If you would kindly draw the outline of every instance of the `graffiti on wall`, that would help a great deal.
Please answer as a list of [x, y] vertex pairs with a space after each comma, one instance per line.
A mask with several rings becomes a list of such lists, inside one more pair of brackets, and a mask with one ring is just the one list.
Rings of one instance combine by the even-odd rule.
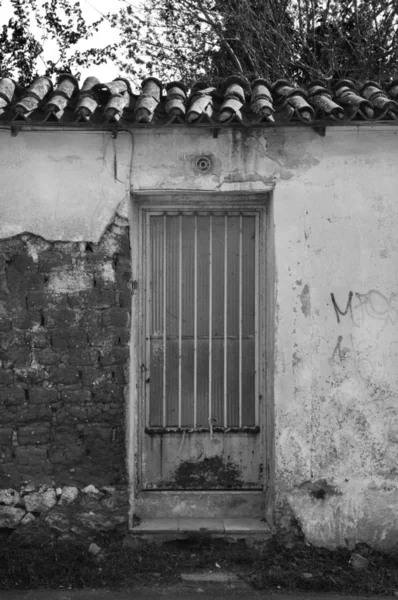
[[332, 304], [337, 323], [341, 327], [341, 332], [337, 337], [331, 357], [331, 361], [334, 366], [346, 367], [355, 372], [369, 386], [374, 386], [377, 398], [381, 399], [391, 395], [393, 390], [398, 390], [398, 332], [397, 328], [398, 316], [398, 294], [392, 293], [386, 295], [375, 289], [370, 289], [367, 293], [362, 293], [350, 291], [343, 301], [331, 293]]

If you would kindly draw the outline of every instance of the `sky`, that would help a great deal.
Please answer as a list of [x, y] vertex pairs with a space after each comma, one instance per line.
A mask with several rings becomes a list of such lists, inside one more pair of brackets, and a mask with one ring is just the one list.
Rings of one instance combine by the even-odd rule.
[[[128, 1], [129, 4], [137, 6], [141, 3], [141, 0], [80, 0], [81, 7], [86, 22], [91, 23], [99, 19], [101, 15], [110, 12], [115, 12]], [[117, 29], [111, 27], [109, 23], [105, 21], [101, 26], [98, 32], [89, 40], [81, 43], [76, 47], [81, 51], [92, 47], [100, 47], [113, 42], [117, 41], [118, 35]], [[92, 75], [97, 76], [99, 80], [104, 82], [113, 80], [119, 74], [115, 66], [111, 64], [106, 64], [102, 65], [94, 65], [86, 69], [80, 68], [81, 76], [80, 82], [84, 80], [87, 76]], [[10, 0], [1, 0], [0, 13], [0, 26], [7, 23], [13, 14]], [[48, 40], [43, 43], [44, 51], [44, 58], [56, 61], [57, 57], [55, 44]], [[35, 33], [35, 24], [32, 22], [32, 33]], [[42, 0], [37, 0], [39, 5]]]

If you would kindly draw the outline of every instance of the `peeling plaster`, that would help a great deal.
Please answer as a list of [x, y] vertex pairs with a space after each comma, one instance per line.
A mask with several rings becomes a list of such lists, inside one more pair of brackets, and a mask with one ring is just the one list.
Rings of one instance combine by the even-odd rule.
[[310, 316], [311, 310], [311, 303], [310, 292], [308, 284], [306, 284], [303, 289], [300, 295], [301, 306], [301, 310], [305, 317], [306, 317]]

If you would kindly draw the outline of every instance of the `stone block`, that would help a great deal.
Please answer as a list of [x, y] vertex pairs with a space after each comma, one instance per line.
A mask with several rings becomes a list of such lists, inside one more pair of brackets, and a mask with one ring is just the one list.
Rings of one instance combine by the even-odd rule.
[[9, 425], [15, 422], [18, 414], [18, 408], [16, 405], [10, 406], [6, 406], [4, 403], [1, 407], [0, 414], [0, 423], [4, 425], [8, 424]]
[[119, 305], [124, 308], [129, 309], [127, 310], [131, 311], [132, 297], [132, 296], [131, 292], [125, 291], [121, 291], [119, 294]]
[[39, 384], [45, 381], [47, 375], [46, 371], [43, 367], [39, 366], [33, 367], [22, 367], [14, 369], [15, 377], [15, 381], [20, 383], [24, 383], [30, 385]]
[[82, 404], [91, 401], [91, 394], [89, 390], [85, 389], [81, 389], [75, 390], [65, 389], [60, 392], [61, 403]]
[[29, 404], [45, 404], [50, 405], [53, 403], [57, 402], [58, 398], [58, 392], [54, 389], [49, 389], [39, 387], [41, 388], [29, 388]]
[[129, 364], [127, 360], [123, 365], [117, 365], [117, 364], [110, 366], [104, 366], [104, 373], [108, 376], [107, 379], [111, 382], [117, 384], [124, 385], [126, 382], [125, 370], [126, 372]]
[[70, 504], [76, 500], [79, 494], [79, 492], [77, 488], [73, 486], [64, 486], [62, 489], [61, 495], [58, 501], [58, 505], [64, 506]]
[[128, 327], [130, 319], [130, 315], [128, 311], [124, 308], [115, 308], [113, 309], [109, 309], [104, 311], [102, 317], [102, 322], [105, 327]]
[[44, 325], [49, 328], [63, 328], [72, 327], [76, 326], [79, 316], [76, 311], [70, 308], [60, 307], [56, 307], [54, 308], [48, 308], [43, 310], [44, 320]]
[[83, 386], [93, 391], [100, 389], [109, 384], [113, 384], [113, 379], [112, 372], [104, 369], [100, 367], [82, 367], [82, 376]]
[[116, 346], [123, 346], [129, 344], [130, 334], [129, 330], [123, 327], [123, 328], [110, 327], [106, 329], [101, 328], [93, 330], [88, 332], [89, 344], [94, 347], [104, 347], [110, 349]]
[[40, 512], [38, 513], [46, 512], [56, 504], [56, 494], [54, 488], [42, 488], [37, 492], [33, 492], [24, 496], [25, 507], [28, 512]]
[[[10, 446], [12, 441], [13, 429], [0, 427], [0, 446]], [[0, 396], [1, 394], [1, 389], [0, 391]]]
[[56, 366], [62, 364], [62, 354], [49, 347], [43, 349], [34, 351], [33, 356], [37, 363], [44, 366]]
[[27, 330], [39, 328], [43, 325], [43, 319], [42, 314], [38, 311], [28, 311], [24, 306], [20, 306], [16, 305], [10, 308], [10, 314], [12, 322], [13, 329]]
[[0, 504], [11, 506], [14, 506], [18, 504], [20, 500], [20, 496], [18, 492], [15, 490], [11, 488], [7, 489], [4, 489], [0, 490]]
[[43, 423], [38, 423], [32, 424], [22, 427], [18, 428], [18, 442], [20, 445], [39, 444], [39, 445], [46, 444], [50, 441], [50, 422], [45, 422]]
[[110, 365], [115, 365], [124, 364], [128, 362], [129, 358], [129, 349], [130, 348], [126, 347], [117, 346], [113, 348], [108, 352], [104, 353], [101, 352], [101, 364], [105, 366]]
[[40, 254], [38, 266], [38, 272], [47, 274], [52, 271], [61, 271], [67, 270], [72, 268], [72, 259], [70, 255], [65, 253], [59, 252], [44, 252]]
[[39, 349], [47, 348], [51, 343], [51, 334], [47, 331], [27, 331], [25, 334], [25, 339], [27, 343], [32, 348], [41, 348]]
[[11, 330], [11, 321], [9, 317], [5, 316], [0, 314], [0, 332], [7, 332]]
[[29, 346], [25, 343], [22, 345], [16, 345], [9, 347], [5, 350], [0, 348], [0, 359], [2, 362], [4, 367], [8, 368], [29, 366], [31, 361], [31, 350]]
[[13, 373], [10, 369], [0, 368], [0, 384], [1, 386], [6, 385], [12, 385], [14, 381], [14, 378]]
[[77, 318], [77, 326], [82, 328], [82, 330], [88, 332], [91, 330], [101, 327], [102, 323], [102, 310], [98, 309], [89, 309], [81, 311]]
[[27, 447], [15, 447], [15, 455], [17, 460], [20, 464], [27, 465], [40, 465], [47, 460], [47, 448], [45, 447], [25, 446]]
[[50, 421], [52, 417], [52, 409], [50, 405], [44, 404], [27, 404], [25, 403], [18, 411], [16, 415], [16, 420], [21, 424], [25, 424], [32, 421], [37, 422], [46, 420]]
[[99, 355], [99, 351], [89, 348], [87, 349], [78, 349], [70, 350], [68, 354], [68, 364], [73, 365], [90, 366], [98, 364]]
[[117, 286], [113, 261], [109, 259], [97, 267], [94, 273], [95, 285], [97, 289], [115, 290]]
[[36, 519], [36, 518], [33, 514], [28, 512], [25, 515], [20, 522], [20, 525], [29, 525], [35, 521]]
[[0, 506], [0, 528], [14, 529], [18, 526], [25, 514], [25, 510], [11, 506]]
[[79, 328], [70, 328], [68, 329], [60, 329], [52, 332], [51, 343], [54, 348], [60, 348], [65, 349], [70, 348], [74, 349], [79, 348], [83, 348], [87, 347], [88, 342], [87, 333]]
[[8, 267], [7, 272], [15, 271], [23, 276], [30, 272], [37, 272], [37, 267], [32, 258], [26, 253], [14, 254], [11, 259], [8, 263]]
[[120, 402], [123, 407], [124, 403], [124, 391], [123, 386], [119, 385], [111, 384], [107, 384], [107, 385], [97, 390], [93, 394], [93, 402], [98, 403], [102, 403], [107, 404], [116, 402], [118, 405]]
[[25, 391], [23, 388], [17, 387], [10, 387], [8, 388], [3, 388], [2, 392], [0, 396], [0, 400], [4, 405], [9, 406], [15, 405], [17, 406], [21, 405], [25, 402], [26, 398]]
[[56, 307], [67, 307], [67, 298], [65, 294], [48, 293], [44, 293], [40, 291], [30, 291], [27, 297], [27, 304], [28, 310], [32, 309], [36, 309], [38, 310]]
[[103, 495], [98, 488], [91, 484], [89, 484], [82, 489], [82, 493], [85, 494], [93, 495], [96, 497], [102, 497]]
[[[85, 454], [85, 450], [82, 441], [72, 436], [69, 436], [66, 440], [58, 441], [51, 446], [48, 456], [50, 463], [56, 465], [58, 464], [67, 466], [71, 466], [82, 460]], [[73, 442], [68, 443], [69, 438], [73, 437]]]
[[76, 309], [102, 309], [116, 306], [117, 300], [115, 291], [111, 289], [105, 289], [94, 287], [91, 289], [74, 295], [69, 298], [69, 302], [70, 306]]
[[58, 384], [69, 385], [79, 382], [80, 378], [79, 371], [74, 367], [67, 367], [63, 365], [57, 367], [49, 367], [48, 371], [49, 375], [49, 381], [54, 384]]

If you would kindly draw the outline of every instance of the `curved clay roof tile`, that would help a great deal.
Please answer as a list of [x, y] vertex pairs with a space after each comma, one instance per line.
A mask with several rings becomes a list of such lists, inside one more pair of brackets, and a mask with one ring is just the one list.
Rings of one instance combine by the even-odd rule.
[[148, 123], [152, 121], [154, 113], [160, 101], [162, 89], [162, 84], [157, 78], [149, 77], [142, 82], [142, 92], [138, 98], [134, 112], [137, 122], [144, 122]]
[[76, 95], [78, 91], [78, 82], [75, 77], [69, 74], [63, 74], [59, 76], [57, 87], [55, 91], [45, 108], [49, 113], [55, 113], [58, 119], [61, 118], [68, 103], [72, 96]]
[[398, 100], [398, 80], [394, 80], [388, 85], [387, 90], [387, 91], [390, 97], [395, 100]]
[[185, 116], [186, 111], [186, 107], [187, 93], [185, 85], [181, 82], [171, 82], [166, 86], [167, 94], [165, 106], [165, 110], [167, 115], [174, 117], [181, 117]]
[[307, 94], [305, 90], [299, 87], [292, 86], [287, 80], [278, 80], [273, 84], [272, 89], [278, 105], [284, 109], [285, 117], [289, 120], [295, 115], [301, 120], [308, 123], [313, 121], [315, 116], [315, 112], [311, 105], [306, 101]]
[[193, 123], [203, 119], [211, 120], [213, 113], [213, 95], [215, 91], [216, 87], [206, 87], [206, 84], [199, 84], [193, 88], [190, 100], [190, 105], [188, 110], [187, 119], [188, 123]]
[[271, 86], [267, 80], [263, 79], [256, 79], [251, 85], [252, 91], [250, 109], [257, 115], [259, 115], [260, 119], [264, 119], [268, 121], [274, 121], [273, 116], [274, 111], [271, 90]]
[[393, 119], [398, 111], [398, 104], [396, 101], [389, 98], [384, 90], [382, 90], [379, 84], [372, 81], [367, 81], [361, 90], [361, 95], [366, 99], [370, 101], [377, 112], [377, 118], [380, 119], [389, 114]]
[[13, 80], [8, 78], [2, 78], [0, 81], [0, 116], [11, 102], [13, 98], [15, 90], [15, 84]]
[[219, 118], [220, 122], [224, 122], [236, 118], [240, 121], [242, 120], [242, 116], [241, 109], [245, 102], [245, 94], [244, 87], [246, 86], [246, 82], [243, 78], [236, 76], [231, 76], [223, 82], [222, 88], [225, 89], [224, 96], [224, 101], [221, 107]]
[[112, 96], [108, 102], [105, 109], [105, 114], [107, 121], [119, 121], [123, 113], [124, 108], [128, 107], [130, 100], [130, 95], [127, 89], [124, 93], [117, 95]]
[[372, 103], [362, 97], [356, 92], [356, 88], [354, 82], [348, 79], [344, 79], [339, 81], [335, 87], [335, 98], [337, 102], [345, 107], [345, 112], [350, 120], [351, 119], [355, 118], [358, 114], [367, 120], [373, 118], [374, 114]]
[[22, 99], [15, 105], [15, 113], [26, 118], [34, 111], [38, 108], [40, 103], [49, 92], [52, 91], [53, 87], [51, 80], [47, 77], [42, 76], [35, 79], [31, 85], [28, 88]]
[[86, 121], [90, 119], [91, 115], [94, 113], [98, 106], [98, 99], [94, 89], [99, 82], [98, 77], [91, 76], [86, 78], [83, 84], [81, 91], [79, 92], [77, 105], [75, 111], [77, 115]]
[[309, 93], [308, 99], [310, 104], [315, 108], [316, 114], [324, 115], [331, 118], [340, 120], [344, 118], [344, 109], [332, 100], [331, 92], [327, 89], [322, 80], [314, 80], [309, 85], [308, 91]]

